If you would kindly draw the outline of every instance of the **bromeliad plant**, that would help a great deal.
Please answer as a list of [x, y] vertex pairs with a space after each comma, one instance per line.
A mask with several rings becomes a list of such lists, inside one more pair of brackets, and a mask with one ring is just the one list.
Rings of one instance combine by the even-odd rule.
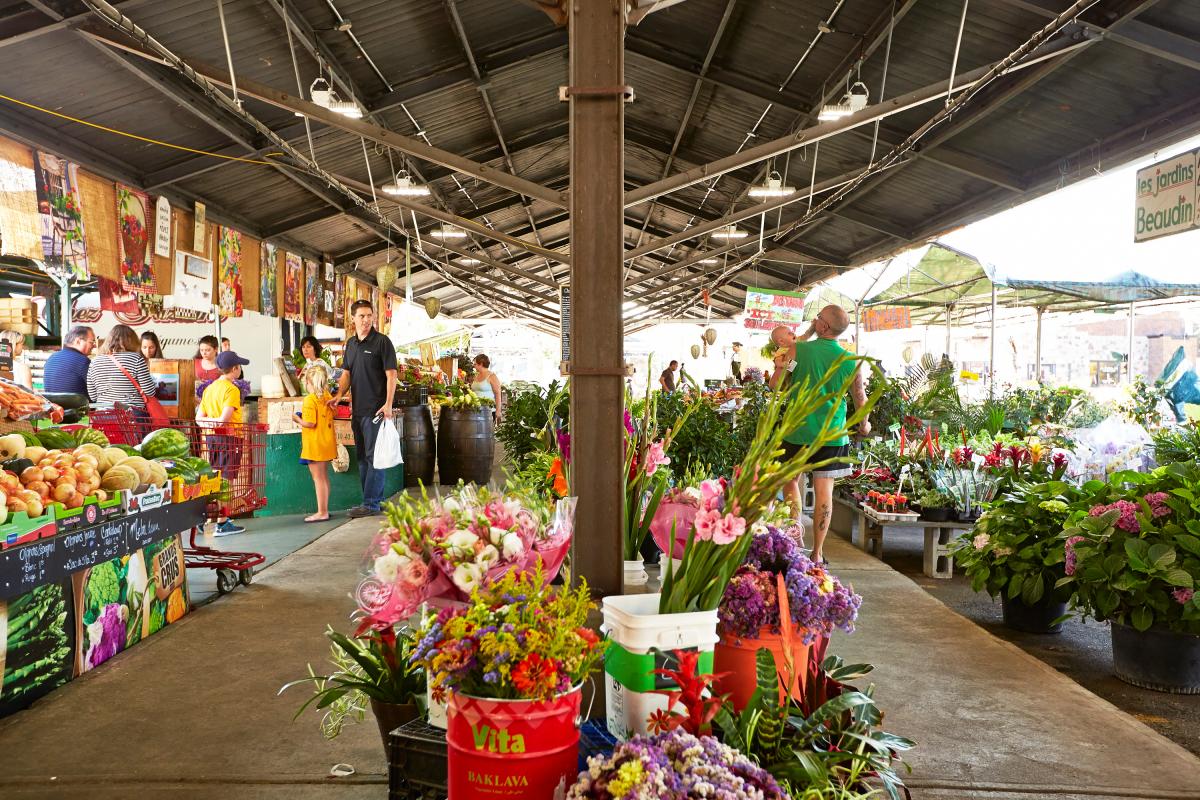
[[[752, 538], [745, 534], [772, 505], [788, 483], [813, 466], [812, 461], [819, 449], [865, 420], [883, 385], [879, 383], [864, 405], [848, 414], [843, 428], [835, 425], [838, 401], [849, 393], [860, 363], [866, 362], [875, 374], [881, 372], [875, 362], [865, 358], [846, 356], [837, 359], [816, 385], [805, 382], [774, 392], [758, 418], [757, 432], [742, 463], [736, 467], [731, 480], [705, 481], [701, 486], [701, 508], [695, 516], [679, 570], [669, 566], [663, 575], [659, 613], [676, 613], [716, 609], [734, 573], [745, 560]], [[792, 458], [781, 462], [783, 437], [811, 416], [823, 420], [814, 442], [803, 447]], [[849, 361], [857, 367], [843, 379], [839, 377]]]
[[1003, 594], [1010, 599], [1020, 598], [1026, 605], [1034, 605], [1050, 594], [1065, 602], [1071, 592], [1055, 586], [1066, 575], [1061, 535], [1072, 505], [1080, 501], [1084, 494], [1075, 484], [1059, 480], [1021, 485], [994, 501], [972, 530], [959, 537], [952, 546], [952, 555], [971, 581], [974, 592], [985, 591], [994, 598]]
[[426, 684], [424, 671], [412, 659], [416, 636], [410, 628], [371, 630], [358, 637], [348, 637], [328, 627], [325, 633], [331, 644], [330, 662], [336, 668], [328, 675], [319, 675], [308, 665], [309, 676], [286, 684], [279, 690], [279, 694], [294, 686], [310, 683], [314, 692], [295, 713], [295, 720], [311, 707], [322, 713], [321, 732], [330, 740], [339, 734], [346, 723], [364, 721], [370, 701], [393, 705], [424, 704]]
[[1200, 580], [1200, 465], [1193, 462], [1170, 464], [1151, 473], [1115, 472], [1107, 482], [1090, 481], [1082, 486], [1084, 496], [1072, 514], [1063, 533], [1065, 576], [1057, 582], [1057, 587], [1074, 591], [1071, 605], [1083, 615], [1132, 626], [1142, 632], [1154, 626], [1175, 632], [1200, 634], [1200, 597], [1194, 592]]
[[412, 657], [425, 667], [434, 699], [442, 700], [448, 690], [478, 697], [502, 699], [548, 700], [579, 685], [599, 664], [607, 644], [586, 626], [588, 612], [594, 608], [586, 581], [581, 579], [577, 588], [550, 586], [540, 567], [533, 573], [509, 573], [501, 581], [475, 589], [468, 608], [449, 608], [426, 616]]

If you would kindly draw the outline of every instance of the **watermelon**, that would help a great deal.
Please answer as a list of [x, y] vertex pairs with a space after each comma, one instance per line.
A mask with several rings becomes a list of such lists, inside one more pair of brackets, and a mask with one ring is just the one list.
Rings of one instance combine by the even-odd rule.
[[135, 447], [124, 444], [111, 444], [110, 447], [114, 447], [125, 452], [129, 456], [133, 456], [140, 455], [140, 451]]
[[91, 428], [83, 428], [76, 432], [76, 441], [77, 445], [81, 445], [89, 443], [99, 445], [101, 448], [109, 446], [109, 442], [107, 438], [101, 431]]
[[76, 445], [76, 441], [74, 437], [70, 432], [57, 428], [47, 428], [36, 433], [39, 445], [49, 450], [72, 450]]
[[174, 458], [187, 457], [189, 453], [189, 445], [186, 436], [181, 432], [172, 428], [165, 428], [152, 431], [144, 438], [140, 447], [141, 455], [148, 459], [156, 459], [164, 457]]
[[167, 475], [181, 478], [185, 484], [195, 484], [198, 480], [198, 476], [196, 470], [188, 463], [193, 459], [185, 458], [180, 459], [164, 458], [160, 458], [155, 460], [163, 466], [166, 471]]
[[215, 475], [215, 471], [206, 459], [195, 457], [179, 459], [184, 462], [200, 476], [209, 477]]
[[24, 439], [26, 446], [41, 446], [40, 440], [37, 437], [33, 432], [25, 431], [20, 431], [19, 434]]

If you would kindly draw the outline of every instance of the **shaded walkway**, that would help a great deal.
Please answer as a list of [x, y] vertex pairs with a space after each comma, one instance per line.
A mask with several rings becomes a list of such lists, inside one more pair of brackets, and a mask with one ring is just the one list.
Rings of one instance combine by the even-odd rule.
[[[346, 620], [359, 556], [378, 520], [348, 523], [263, 572], [250, 586], [207, 606], [25, 711], [0, 723], [0, 796], [18, 798], [122, 798], [132, 796], [183, 798], [386, 798], [384, 755], [373, 723], [349, 727], [333, 743], [322, 740], [314, 718], [290, 722], [302, 695], [275, 697], [280, 684], [304, 674], [305, 662], [322, 663], [328, 652], [321, 634], [326, 623]], [[908, 579], [835, 538], [828, 549], [836, 571], [867, 597], [858, 633], [836, 637], [831, 650], [849, 660], [876, 663], [875, 680], [889, 730], [917, 740], [910, 783], [915, 798], [1024, 800], [1116, 797], [1200, 800], [1200, 760], [1060, 674], [951, 611]], [[342, 761], [358, 770], [352, 778], [328, 778], [329, 767]]]

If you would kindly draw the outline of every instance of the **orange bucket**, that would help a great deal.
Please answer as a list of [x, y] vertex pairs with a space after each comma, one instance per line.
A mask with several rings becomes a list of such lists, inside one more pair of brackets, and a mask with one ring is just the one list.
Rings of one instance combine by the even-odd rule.
[[[806, 684], [810, 645], [803, 643], [803, 633], [790, 625], [781, 626], [781, 633], [774, 633], [765, 627], [760, 630], [758, 638], [740, 638], [722, 633], [720, 641], [715, 645], [713, 671], [719, 677], [715, 682], [717, 694], [728, 694], [731, 701], [739, 712], [745, 708], [757, 688], [756, 656], [759, 649], [767, 648], [772, 654], [779, 677], [780, 689], [791, 674], [789, 691], [792, 698], [799, 700]], [[790, 622], [790, 613], [784, 576], [776, 574], [781, 619]]]

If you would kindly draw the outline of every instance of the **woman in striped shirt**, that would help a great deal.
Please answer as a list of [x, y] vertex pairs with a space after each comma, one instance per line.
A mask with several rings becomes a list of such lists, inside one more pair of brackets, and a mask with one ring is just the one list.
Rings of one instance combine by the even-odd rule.
[[140, 351], [139, 337], [133, 329], [123, 324], [117, 324], [110, 330], [101, 355], [94, 357], [88, 373], [87, 382], [88, 394], [93, 406], [110, 407], [115, 403], [120, 403], [125, 407], [145, 412], [146, 403], [142, 393], [152, 396], [156, 393], [156, 384], [149, 372], [147, 363]]

